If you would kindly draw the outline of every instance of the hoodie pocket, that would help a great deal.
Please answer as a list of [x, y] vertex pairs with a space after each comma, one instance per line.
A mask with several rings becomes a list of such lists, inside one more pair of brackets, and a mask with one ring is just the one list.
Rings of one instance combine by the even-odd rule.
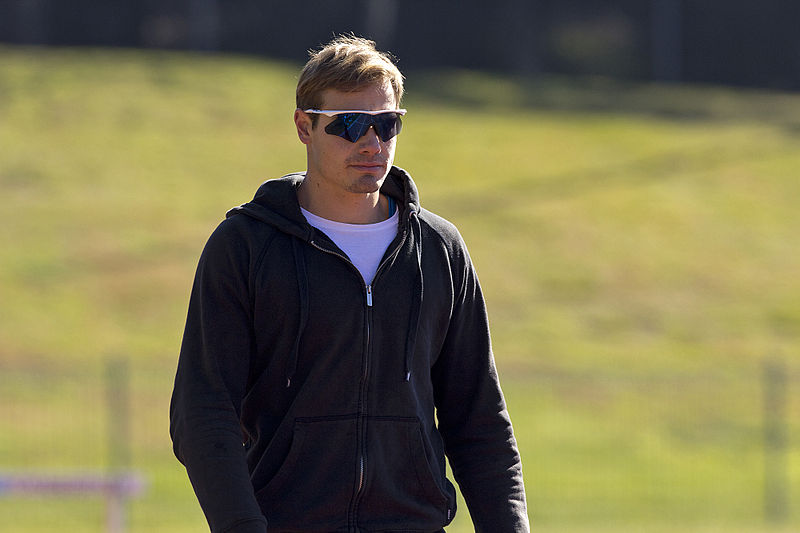
[[271, 531], [291, 530], [332, 531], [346, 527], [348, 508], [357, 479], [357, 439], [355, 418], [333, 419], [300, 419], [295, 422], [291, 447], [283, 463], [273, 478], [256, 495]]
[[447, 480], [431, 447], [426, 444], [418, 418], [369, 418], [366, 463], [366, 480], [363, 497], [358, 507], [359, 525], [370, 529], [383, 530], [395, 530], [399, 527], [409, 530], [436, 531], [451, 521], [455, 508], [454, 489]]

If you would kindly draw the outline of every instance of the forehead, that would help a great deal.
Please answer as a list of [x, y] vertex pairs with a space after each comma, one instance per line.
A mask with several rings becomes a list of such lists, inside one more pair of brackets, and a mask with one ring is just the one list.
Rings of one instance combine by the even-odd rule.
[[397, 104], [394, 92], [389, 82], [382, 84], [376, 84], [354, 91], [342, 91], [334, 89], [327, 89], [322, 92], [322, 109], [329, 110], [374, 110], [395, 109]]

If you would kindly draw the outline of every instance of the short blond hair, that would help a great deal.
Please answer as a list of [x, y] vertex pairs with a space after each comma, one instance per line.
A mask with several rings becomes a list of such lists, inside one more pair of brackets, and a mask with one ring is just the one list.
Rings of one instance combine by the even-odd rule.
[[350, 35], [343, 35], [336, 38], [318, 50], [309, 52], [310, 58], [300, 74], [296, 90], [296, 104], [298, 109], [318, 109], [323, 105], [322, 98], [323, 91], [330, 89], [348, 92], [360, 90], [374, 84], [389, 83], [393, 90], [398, 108], [404, 92], [403, 77], [389, 53], [378, 51], [374, 41]]

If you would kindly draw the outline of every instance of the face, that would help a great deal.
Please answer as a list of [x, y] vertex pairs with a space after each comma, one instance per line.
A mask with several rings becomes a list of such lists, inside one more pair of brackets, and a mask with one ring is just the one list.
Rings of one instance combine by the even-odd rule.
[[[378, 192], [393, 162], [397, 137], [381, 142], [373, 127], [354, 143], [324, 131], [326, 126], [336, 118], [318, 114], [317, 124], [312, 127], [310, 115], [297, 110], [295, 114], [295, 121], [300, 139], [307, 147], [308, 163], [307, 178], [332, 198], [346, 194], [364, 195]], [[391, 85], [376, 85], [354, 92], [346, 92], [330, 89], [323, 92], [322, 110], [384, 110], [395, 109], [397, 105]]]

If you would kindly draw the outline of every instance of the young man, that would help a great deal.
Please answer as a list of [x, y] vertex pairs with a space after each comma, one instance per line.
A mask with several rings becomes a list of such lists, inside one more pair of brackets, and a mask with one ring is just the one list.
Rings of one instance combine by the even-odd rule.
[[446, 454], [478, 531], [496, 533], [529, 531], [520, 459], [494, 366], [484, 301], [467, 250], [454, 225], [420, 207], [415, 186], [407, 172], [392, 165], [401, 121], [402, 76], [390, 59], [367, 40], [342, 36], [312, 55], [299, 78], [294, 120], [299, 138], [307, 149], [307, 171], [264, 182], [252, 201], [230, 211], [210, 238], [200, 260], [193, 289], [171, 405], [171, 433], [177, 458], [183, 463], [213, 532], [440, 532], [455, 516], [455, 491], [445, 472]]

